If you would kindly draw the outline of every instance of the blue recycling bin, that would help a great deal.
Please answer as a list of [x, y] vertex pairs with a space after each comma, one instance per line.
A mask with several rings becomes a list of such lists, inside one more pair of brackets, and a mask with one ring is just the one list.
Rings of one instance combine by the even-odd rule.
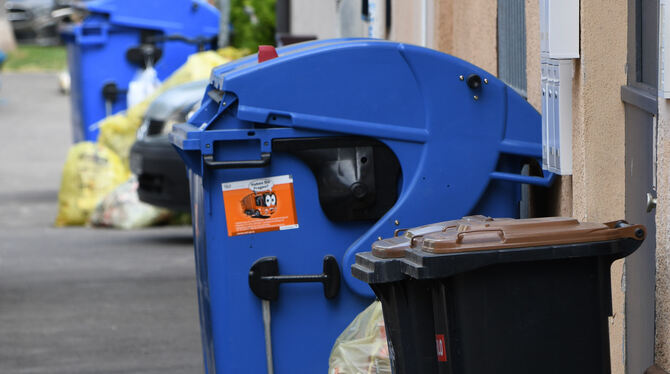
[[522, 176], [523, 165], [541, 160], [541, 117], [521, 96], [494, 76], [460, 59], [432, 50], [406, 44], [370, 39], [340, 39], [309, 42], [272, 51], [268, 51], [215, 68], [200, 109], [187, 124], [176, 125], [169, 137], [189, 168], [200, 310], [205, 366], [208, 373], [263, 373], [272, 365], [276, 374], [327, 372], [330, 349], [338, 335], [374, 298], [367, 284], [354, 278], [349, 270], [359, 252], [367, 251], [377, 238], [390, 236], [398, 229], [475, 214], [503, 217], [518, 217], [521, 184], [551, 185], [553, 174]]
[[94, 0], [81, 5], [86, 16], [81, 23], [69, 25], [61, 31], [67, 47], [69, 72], [71, 77], [71, 98], [73, 135], [75, 142], [85, 140], [96, 141], [98, 133], [96, 122], [109, 115], [125, 109], [128, 85], [138, 71], [149, 63], [155, 67], [159, 79], [163, 80], [185, 63], [188, 56], [200, 50], [215, 47], [215, 39], [218, 35], [219, 17], [218, 10], [203, 0]]

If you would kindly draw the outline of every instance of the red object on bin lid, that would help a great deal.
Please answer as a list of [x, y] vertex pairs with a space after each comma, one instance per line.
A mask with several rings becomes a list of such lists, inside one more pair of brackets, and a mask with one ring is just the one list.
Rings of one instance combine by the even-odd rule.
[[278, 57], [278, 55], [274, 47], [270, 45], [259, 45], [258, 50], [258, 63], [261, 63], [268, 60]]

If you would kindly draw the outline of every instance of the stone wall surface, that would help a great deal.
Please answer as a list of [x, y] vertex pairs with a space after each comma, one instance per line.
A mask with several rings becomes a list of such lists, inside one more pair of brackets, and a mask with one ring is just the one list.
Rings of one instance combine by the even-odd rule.
[[670, 105], [665, 99], [659, 99], [659, 109], [657, 133], [657, 196], [656, 219], [656, 363], [666, 370], [670, 370], [670, 243]]
[[[573, 175], [572, 179], [573, 199], [573, 215], [580, 220], [602, 222], [625, 218], [625, 119], [624, 106], [620, 97], [620, 87], [626, 84], [627, 38], [627, 1], [589, 0], [580, 3], [580, 59], [576, 60], [573, 87]], [[613, 374], [624, 374], [625, 321], [624, 312], [623, 261], [616, 261], [612, 267], [613, 316], [610, 320], [610, 349]]]
[[439, 19], [435, 20], [434, 35], [434, 48], [470, 62], [497, 76], [497, 0], [437, 0], [433, 7], [434, 13]]

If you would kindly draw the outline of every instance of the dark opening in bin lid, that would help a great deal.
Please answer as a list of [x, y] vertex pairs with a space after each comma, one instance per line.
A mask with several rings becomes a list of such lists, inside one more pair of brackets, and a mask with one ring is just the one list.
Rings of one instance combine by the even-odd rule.
[[627, 238], [643, 240], [646, 234], [644, 225], [629, 225], [622, 221], [603, 223], [580, 222], [574, 218], [558, 217], [523, 219], [511, 219], [505, 218], [497, 219], [481, 216], [470, 216], [459, 220], [447, 221], [407, 230], [403, 237], [395, 237], [375, 242], [372, 247], [373, 256], [381, 258], [395, 258], [404, 257], [407, 251], [420, 251], [438, 254], [545, 246], [606, 241]]

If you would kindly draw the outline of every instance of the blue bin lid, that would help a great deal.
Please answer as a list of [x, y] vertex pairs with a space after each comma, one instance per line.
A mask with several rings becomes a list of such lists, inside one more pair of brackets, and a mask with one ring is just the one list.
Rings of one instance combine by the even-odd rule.
[[[165, 0], [96, 0], [81, 4], [88, 12], [107, 15], [109, 23], [116, 25], [146, 29], [167, 30], [174, 32], [180, 31], [186, 35], [200, 34], [204, 32], [209, 35], [218, 35], [219, 11], [204, 0], [170, 0], [168, 5]], [[206, 24], [213, 25], [207, 28], [203, 29]]]
[[[176, 126], [171, 138], [175, 145], [185, 151], [199, 150], [204, 154], [212, 153], [199, 138], [212, 138], [207, 127], [225, 112], [239, 120], [297, 129], [374, 137], [383, 140], [433, 144], [444, 138], [445, 130], [449, 137], [463, 139], [458, 147], [485, 147], [496, 146], [494, 150], [482, 148], [482, 153], [506, 153], [537, 158], [542, 157], [542, 146], [539, 113], [523, 98], [493, 75], [465, 61], [438, 51], [412, 45], [376, 39], [334, 39], [303, 43], [277, 49], [278, 57], [260, 62], [256, 54], [213, 69], [208, 90], [209, 97], [215, 91], [225, 96], [220, 108], [215, 114], [205, 111], [191, 119], [200, 126]], [[546, 173], [547, 177], [542, 181], [508, 175], [492, 175], [492, 177], [523, 183], [549, 185], [554, 174]], [[480, 76], [481, 86], [474, 89], [468, 85], [468, 76]]]
[[[449, 128], [454, 134], [476, 142], [483, 137], [502, 139], [499, 150], [532, 157], [542, 157], [540, 131], [528, 131], [528, 127], [539, 124], [539, 113], [520, 96], [493, 75], [467, 62], [441, 52], [407, 44], [371, 39], [335, 39], [304, 43], [277, 49], [278, 57], [259, 63], [255, 55], [213, 69], [208, 90], [216, 90], [234, 98], [237, 103], [235, 115], [238, 120], [272, 124], [289, 127], [423, 143], [428, 142], [435, 132], [436, 126]], [[182, 139], [196, 138], [208, 128], [185, 128]], [[483, 79], [481, 88], [473, 89], [466, 84], [467, 76], [475, 74]], [[204, 122], [213, 123], [217, 116], [213, 116]], [[181, 145], [178, 134], [174, 139]]]

